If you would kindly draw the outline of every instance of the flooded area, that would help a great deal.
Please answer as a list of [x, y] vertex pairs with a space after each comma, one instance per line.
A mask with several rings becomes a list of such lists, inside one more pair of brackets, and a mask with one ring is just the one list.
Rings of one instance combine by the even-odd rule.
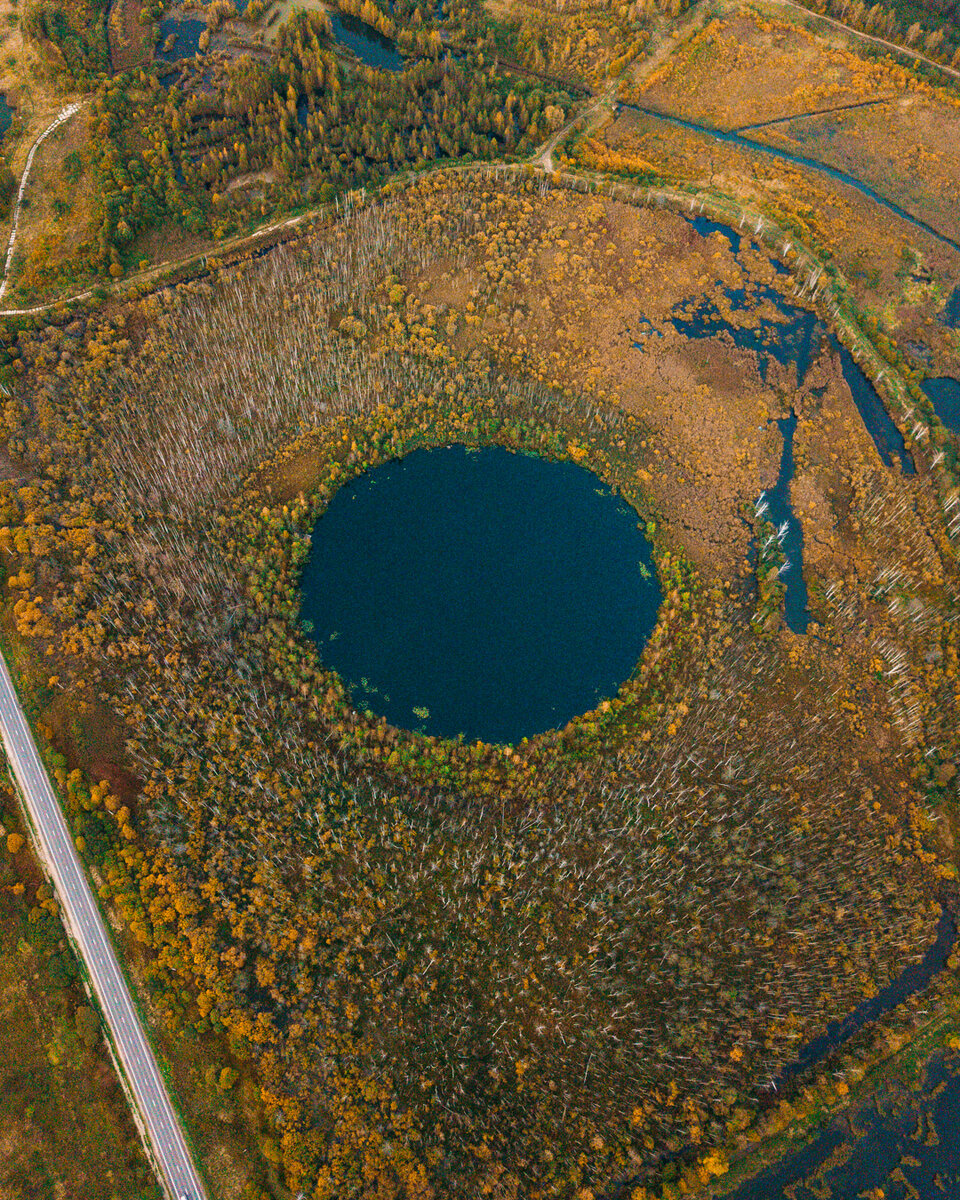
[[404, 61], [393, 42], [374, 28], [353, 15], [332, 10], [329, 13], [335, 39], [343, 46], [350, 50], [365, 64], [380, 69], [394, 72], [402, 70]]
[[[404, 60], [393, 42], [378, 31], [355, 16], [332, 9], [322, 3], [303, 3], [298, 0], [282, 0], [281, 4], [272, 9], [268, 21], [268, 39], [273, 40], [277, 29], [292, 15], [294, 10], [306, 8], [325, 13], [329, 16], [335, 41], [358, 60], [378, 69], [396, 72], [403, 69]], [[157, 58], [166, 62], [173, 62], [200, 53], [200, 36], [207, 27], [206, 21], [190, 16], [175, 13], [161, 19], [157, 46]], [[242, 13], [249, 0], [242, 0], [236, 7]], [[2, 133], [2, 110], [0, 110], [0, 133]]]
[[939, 1052], [928, 1061], [918, 1088], [911, 1090], [887, 1083], [872, 1102], [834, 1121], [814, 1142], [782, 1164], [763, 1172], [731, 1194], [731, 1200], [779, 1200], [780, 1196], [801, 1200], [821, 1200], [825, 1197], [848, 1200], [858, 1197], [883, 1197], [887, 1200], [928, 1200], [960, 1197], [960, 1059], [956, 1053]]
[[840, 357], [843, 374], [864, 424], [871, 436], [884, 465], [891, 467], [896, 457], [904, 475], [915, 475], [915, 466], [899, 430], [890, 417], [876, 389], [858, 365], [850, 352], [835, 336], [831, 335], [831, 346]]
[[960, 437], [960, 380], [949, 377], [924, 379], [920, 384], [921, 388], [931, 401], [937, 416], [944, 426]]
[[157, 59], [168, 62], [175, 62], [183, 58], [191, 57], [200, 52], [200, 36], [207, 28], [206, 22], [197, 18], [176, 16], [168, 16], [161, 19], [157, 48]]

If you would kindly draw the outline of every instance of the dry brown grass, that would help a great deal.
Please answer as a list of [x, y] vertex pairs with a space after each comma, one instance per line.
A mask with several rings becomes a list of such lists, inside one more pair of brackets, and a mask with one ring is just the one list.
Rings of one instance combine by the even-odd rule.
[[[30, 203], [21, 209], [16, 254], [11, 273], [11, 286], [21, 283], [30, 289], [40, 289], [58, 274], [62, 267], [75, 257], [77, 244], [89, 236], [95, 205], [89, 150], [90, 135], [86, 112], [81, 110], [42, 142], [35, 155], [26, 195]], [[71, 182], [67, 160], [73, 154], [79, 155], [83, 170], [77, 182]]]
[[[95, 1195], [114, 1200], [140, 1194], [150, 1174], [121, 1089], [102, 1043], [93, 1053], [83, 1048], [74, 1030], [73, 1015], [83, 993], [51, 988], [46, 963], [50, 953], [36, 944], [25, 914], [35, 902], [31, 888], [20, 899], [0, 895], [0, 1200], [42, 1195], [72, 1200]], [[25, 848], [17, 857], [30, 856]]]
[[803, 112], [876, 99], [920, 87], [902, 67], [866, 60], [833, 40], [819, 37], [790, 23], [765, 19], [743, 10], [714, 20], [679, 44], [673, 55], [635, 87], [644, 104], [728, 129]]
[[810, 118], [801, 118], [755, 133], [758, 137], [835, 166], [860, 179], [955, 240], [960, 240], [960, 100], [942, 91], [927, 95], [910, 91], [883, 105]]
[[[812, 171], [675, 127], [643, 114], [625, 110], [582, 149], [587, 165], [602, 163], [607, 148], [628, 159], [642, 160], [670, 179], [688, 181], [754, 205], [801, 231], [806, 241], [833, 259], [848, 280], [860, 307], [879, 315], [885, 328], [901, 342], [922, 341], [930, 347], [935, 363], [945, 370], [957, 353], [949, 332], [935, 320], [947, 296], [960, 281], [960, 255], [915, 226], [901, 220], [854, 189]], [[878, 140], [875, 162], [881, 166]], [[926, 282], [915, 276], [930, 273]], [[817, 155], [804, 146], [800, 151]], [[901, 196], [904, 207], [913, 207]]]

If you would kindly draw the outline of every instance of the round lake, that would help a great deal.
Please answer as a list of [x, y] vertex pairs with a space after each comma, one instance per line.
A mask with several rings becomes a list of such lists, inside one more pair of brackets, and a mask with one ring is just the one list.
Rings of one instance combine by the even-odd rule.
[[662, 597], [648, 544], [635, 511], [590, 472], [569, 462], [553, 462], [492, 447], [477, 451], [455, 446], [416, 452], [368, 472], [339, 489], [316, 524], [302, 579], [302, 619], [309, 622], [324, 665], [337, 671], [359, 709], [369, 709], [396, 725], [444, 737], [510, 743], [558, 727], [612, 695], [632, 672], [654, 626]]

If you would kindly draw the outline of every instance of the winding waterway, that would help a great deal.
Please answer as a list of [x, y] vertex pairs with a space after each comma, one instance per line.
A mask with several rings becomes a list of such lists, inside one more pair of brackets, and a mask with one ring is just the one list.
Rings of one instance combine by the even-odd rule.
[[803, 532], [791, 506], [790, 487], [794, 472], [793, 438], [799, 421], [792, 410], [788, 417], [775, 419], [783, 440], [780, 469], [775, 486], [761, 493], [761, 499], [766, 502], [769, 518], [775, 526], [783, 530], [781, 545], [785, 558], [785, 567], [781, 574], [785, 587], [784, 604], [784, 619], [793, 633], [806, 634], [810, 619], [807, 590], [803, 569]]
[[956, 241], [907, 211], [893, 201], [883, 196], [868, 184], [858, 178], [818, 160], [786, 150], [746, 137], [739, 133], [705, 125], [637, 104], [619, 103], [619, 108], [638, 112], [647, 116], [712, 138], [718, 141], [751, 151], [768, 155], [815, 171], [853, 188], [903, 220], [922, 230], [938, 241], [960, 252], [960, 242]]

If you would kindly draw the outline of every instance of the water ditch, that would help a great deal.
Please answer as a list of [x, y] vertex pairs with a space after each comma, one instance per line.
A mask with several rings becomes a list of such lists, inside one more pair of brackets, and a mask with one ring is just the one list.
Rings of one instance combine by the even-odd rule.
[[[868, 1137], [853, 1142], [849, 1157], [840, 1156], [830, 1171], [830, 1191], [816, 1191], [798, 1186], [848, 1140], [848, 1134], [835, 1123], [803, 1149], [757, 1175], [730, 1194], [729, 1200], [764, 1200], [790, 1193], [798, 1200], [826, 1195], [849, 1197], [868, 1194], [868, 1189], [880, 1186], [900, 1161], [904, 1131], [894, 1110], [885, 1113], [872, 1105], [862, 1123]], [[924, 989], [946, 965], [958, 935], [955, 915], [943, 907], [936, 938], [919, 963], [911, 965], [875, 996], [862, 1002], [844, 1018], [830, 1023], [823, 1035], [806, 1044], [795, 1058], [767, 1088], [768, 1093], [781, 1090], [800, 1072], [820, 1062], [870, 1022], [892, 1011], [910, 996]], [[937, 1061], [934, 1066], [934, 1088], [950, 1096], [939, 1109], [949, 1118], [939, 1126], [952, 1130], [956, 1151], [960, 1152], [960, 1074]], [[941, 1153], [928, 1154], [926, 1164], [917, 1161], [914, 1165], [931, 1176], [947, 1167], [955, 1171], [959, 1158], [944, 1158]], [[932, 1190], [910, 1193], [908, 1188], [905, 1193], [926, 1197], [945, 1193]], [[960, 1188], [946, 1194], [960, 1196]]]
[[865, 427], [870, 434], [880, 457], [885, 466], [892, 467], [894, 454], [898, 458], [903, 475], [916, 475], [916, 469], [899, 429], [892, 420], [875, 388], [856, 362], [851, 353], [832, 333], [830, 339], [833, 350], [839, 355], [844, 376]]
[[[749, 326], [736, 325], [722, 315], [714, 302], [704, 300], [690, 312], [680, 309], [669, 317], [675, 329], [688, 338], [701, 339], [726, 334], [736, 346], [755, 353], [759, 375], [766, 382], [771, 359], [794, 369], [796, 384], [799, 389], [812, 363], [815, 348], [827, 337], [831, 350], [838, 355], [844, 377], [861, 418], [885, 466], [892, 467], [896, 458], [904, 475], [915, 475], [915, 467], [899, 430], [890, 417], [876, 389], [838, 338], [811, 312], [789, 303], [773, 286], [761, 285], [748, 296], [746, 289], [728, 288], [723, 291], [732, 311], [753, 311], [766, 302], [776, 311], [777, 319], [761, 315]], [[805, 633], [809, 624], [808, 596], [803, 567], [803, 530], [792, 509], [790, 490], [794, 472], [793, 439], [798, 421], [792, 410], [789, 417], [775, 419], [784, 441], [776, 486], [761, 493], [759, 500], [778, 531], [787, 564], [783, 572], [785, 620], [794, 633]], [[718, 222], [702, 216], [687, 219], [704, 238], [717, 231], [727, 238], [735, 255], [740, 255], [744, 234]], [[657, 331], [645, 317], [639, 317], [633, 346], [645, 350], [644, 341]], [[788, 273], [783, 265], [774, 261], [778, 273]]]
[[770, 1090], [781, 1090], [792, 1077], [824, 1060], [829, 1053], [842, 1045], [867, 1024], [890, 1012], [911, 995], [922, 990], [945, 967], [957, 936], [957, 924], [954, 916], [945, 906], [941, 911], [936, 937], [920, 962], [906, 967], [902, 973], [873, 997], [865, 1000], [843, 1018], [829, 1023], [824, 1033], [803, 1046], [796, 1057], [770, 1085]]
[[873, 1101], [848, 1117], [838, 1117], [809, 1145], [728, 1194], [728, 1200], [770, 1200], [786, 1195], [798, 1200], [884, 1196], [891, 1200], [905, 1200], [910, 1196], [928, 1200], [960, 1197], [960, 1078], [955, 1057], [938, 1052], [929, 1061], [923, 1083], [910, 1104], [900, 1088], [883, 1086]]
[[953, 291], [947, 302], [945, 307], [939, 318], [940, 323], [944, 326], [951, 329], [960, 329], [960, 284]]
[[908, 223], [922, 230], [933, 238], [955, 250], [960, 251], [960, 243], [939, 231], [882, 195], [869, 185], [856, 177], [815, 159], [748, 138], [739, 133], [705, 125], [637, 104], [619, 103], [618, 108], [637, 112], [673, 125], [749, 151], [765, 154], [821, 173], [836, 181], [851, 187]]
[[[819, 1200], [833, 1195], [841, 1200], [870, 1194], [862, 1181], [883, 1166], [882, 1181], [898, 1163], [899, 1155], [893, 1157], [902, 1142], [901, 1107], [887, 1113], [877, 1107], [861, 1123], [869, 1130], [869, 1139], [855, 1144], [851, 1155], [837, 1155], [831, 1174], [831, 1190], [802, 1189], [797, 1186], [850, 1139], [836, 1120], [801, 1150], [780, 1160], [727, 1194], [727, 1200], [767, 1200], [788, 1195], [794, 1200]], [[828, 1024], [824, 1033], [805, 1044], [776, 1077], [758, 1091], [758, 1099], [769, 1098], [788, 1088], [798, 1074], [820, 1063], [868, 1024], [887, 1014], [911, 996], [923, 990], [945, 968], [956, 943], [958, 928], [956, 914], [942, 907], [936, 937], [919, 963], [909, 965], [874, 997], [864, 1000], [844, 1017]], [[960, 1072], [935, 1059], [932, 1078], [937, 1082], [926, 1090], [937, 1095], [950, 1093], [942, 1109], [957, 1123], [950, 1126], [960, 1153]], [[606, 1192], [602, 1200], [627, 1200], [640, 1176], [621, 1181]], [[953, 1160], [931, 1154], [928, 1169], [941, 1172], [945, 1164], [960, 1162], [960, 1154]], [[682, 1155], [659, 1160], [660, 1166], [678, 1162], [694, 1148], [688, 1147]], [[921, 1200], [944, 1192], [919, 1191]], [[960, 1197], [960, 1188], [947, 1194]], [[896, 1196], [917, 1195], [908, 1191]]]
[[[811, 363], [814, 347], [826, 336], [833, 352], [839, 356], [843, 375], [862, 420], [885, 466], [892, 467], [895, 456], [904, 475], [915, 475], [915, 466], [900, 431], [889, 415], [878, 392], [847, 349], [813, 313], [789, 303], [772, 287], [764, 285], [755, 290], [756, 301], [769, 301], [783, 320], [760, 319], [755, 328], [738, 328], [722, 317], [715, 305], [705, 302], [698, 306], [689, 319], [673, 316], [672, 322], [678, 331], [695, 338], [715, 336], [719, 332], [728, 333], [735, 345], [754, 351], [758, 358], [758, 369], [762, 379], [766, 381], [769, 355], [784, 366], [795, 364], [797, 387], [801, 384]], [[738, 230], [698, 216], [689, 221], [704, 237], [716, 230], [730, 239], [734, 255], [739, 254], [743, 236]], [[747, 295], [743, 289], [726, 289], [724, 295], [734, 310], [746, 309]], [[788, 273], [783, 265], [772, 260], [779, 273]]]

